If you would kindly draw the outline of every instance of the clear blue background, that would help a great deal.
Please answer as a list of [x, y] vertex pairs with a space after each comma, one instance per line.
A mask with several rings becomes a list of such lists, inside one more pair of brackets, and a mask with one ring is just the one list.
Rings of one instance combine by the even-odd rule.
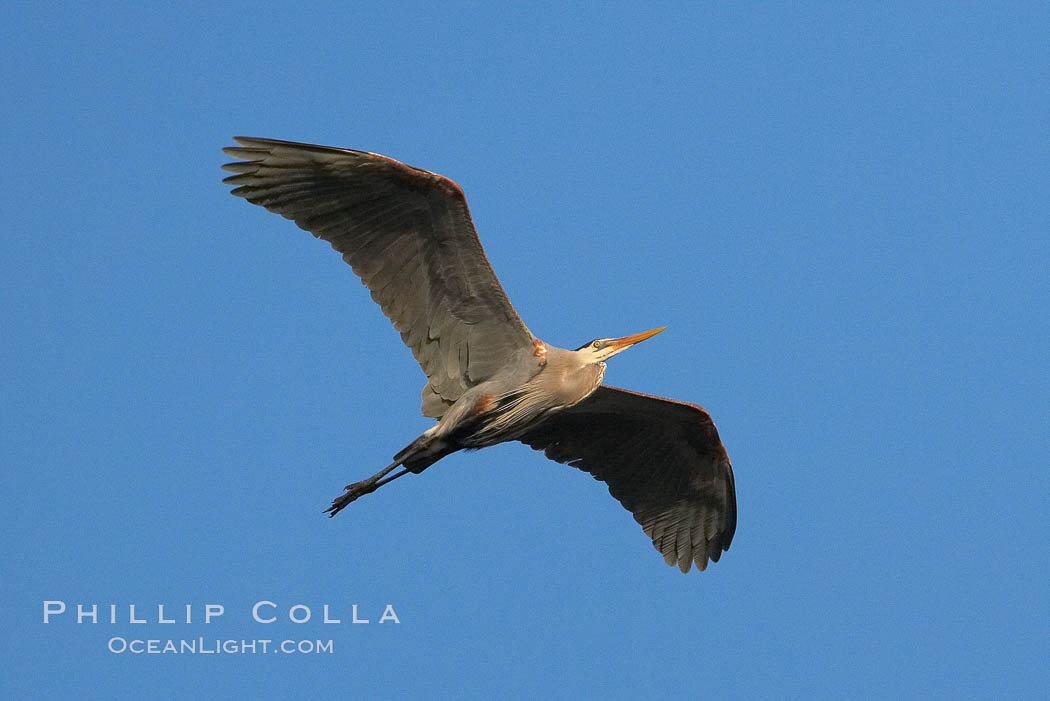
[[[8, 3], [0, 52], [2, 168], [2, 484], [6, 510], [0, 562], [4, 698], [399, 697], [974, 697], [1047, 698], [1050, 633], [1048, 529], [1050, 274], [1050, 11], [1045, 4], [872, 3], [869, 7], [732, 5], [566, 9], [559, 3], [520, 9], [435, 4], [181, 7]], [[364, 148], [445, 174], [463, 185], [489, 256], [521, 315], [539, 337], [563, 347], [667, 324], [670, 330], [610, 363], [609, 383], [700, 403], [712, 412], [735, 467], [741, 520], [731, 551], [702, 575], [668, 569], [631, 517], [591, 478], [515, 444], [454, 457], [359, 502], [332, 521], [320, 513], [345, 483], [371, 474], [430, 423], [417, 412], [423, 376], [356, 278], [333, 251], [286, 221], [228, 195], [219, 167], [234, 133]], [[106, 651], [111, 637], [333, 639], [334, 655], [134, 656]], [[42, 600], [153, 608], [149, 625], [42, 623]], [[252, 624], [248, 611], [256, 600], [331, 607], [344, 625]], [[155, 623], [155, 605], [225, 604], [220, 623], [165, 626]], [[376, 623], [385, 603], [394, 604], [401, 625]], [[347, 624], [354, 603], [371, 625]]]

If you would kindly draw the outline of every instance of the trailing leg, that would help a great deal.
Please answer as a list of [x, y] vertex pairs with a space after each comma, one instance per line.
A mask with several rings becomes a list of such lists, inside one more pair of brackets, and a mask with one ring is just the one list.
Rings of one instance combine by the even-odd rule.
[[[373, 491], [405, 474], [412, 473], [418, 474], [435, 462], [449, 454], [458, 451], [461, 447], [435, 435], [437, 426], [421, 435], [396, 455], [393, 463], [371, 477], [346, 486], [345, 493], [334, 499], [331, 506], [323, 512], [331, 517], [360, 497]], [[387, 475], [398, 466], [404, 466], [401, 471], [388, 477]]]
[[380, 487], [409, 472], [407, 468], [389, 477], [385, 477], [401, 463], [395, 462], [371, 477], [366, 479], [346, 486], [344, 494], [334, 499], [331, 506], [324, 511], [331, 517], [360, 497], [376, 490]]

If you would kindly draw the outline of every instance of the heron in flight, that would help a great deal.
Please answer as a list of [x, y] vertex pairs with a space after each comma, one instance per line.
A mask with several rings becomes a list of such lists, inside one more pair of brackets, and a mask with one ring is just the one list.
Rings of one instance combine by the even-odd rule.
[[422, 391], [422, 414], [438, 421], [395, 455], [391, 464], [373, 476], [348, 486], [325, 512], [333, 516], [355, 500], [404, 475], [421, 472], [450, 453], [516, 440], [545, 453], [548, 458], [581, 469], [607, 484], [611, 495], [630, 511], [668, 563], [688, 572], [694, 563], [700, 571], [729, 548], [736, 528], [736, 499], [732, 467], [710, 415], [699, 406], [602, 385], [607, 359], [664, 330], [657, 329], [619, 338], [598, 338], [572, 351], [556, 347], [533, 336], [512, 307], [482, 249], [461, 188], [448, 178], [369, 152], [258, 138], [234, 137], [239, 146], [224, 148], [225, 154], [241, 160], [224, 165], [233, 194], [288, 218], [341, 253], [399, 332], [428, 379]]

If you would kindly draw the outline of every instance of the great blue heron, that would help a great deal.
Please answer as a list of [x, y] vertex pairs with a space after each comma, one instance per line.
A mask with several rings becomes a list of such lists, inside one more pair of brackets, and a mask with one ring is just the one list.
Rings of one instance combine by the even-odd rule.
[[518, 440], [562, 463], [584, 470], [606, 483], [612, 496], [631, 512], [668, 563], [687, 573], [694, 562], [700, 571], [729, 548], [736, 526], [735, 486], [730, 462], [709, 414], [698, 406], [602, 385], [606, 359], [663, 330], [657, 329], [626, 337], [597, 339], [571, 351], [554, 346], [535, 338], [514, 311], [489, 263], [476, 234], [462, 189], [448, 178], [373, 153], [268, 139], [234, 137], [239, 146], [223, 150], [240, 161], [224, 165], [233, 194], [288, 218], [341, 253], [400, 333], [429, 380], [422, 390], [422, 414], [438, 421], [393, 457], [393, 463], [372, 477], [348, 486], [325, 512], [334, 515], [356, 499], [405, 474], [418, 473], [453, 452]]

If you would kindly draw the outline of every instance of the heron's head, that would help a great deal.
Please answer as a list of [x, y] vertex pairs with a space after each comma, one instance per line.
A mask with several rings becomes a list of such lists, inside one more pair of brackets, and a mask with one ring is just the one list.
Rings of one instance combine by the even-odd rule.
[[634, 345], [651, 337], [662, 331], [667, 327], [659, 328], [625, 337], [596, 339], [575, 350], [583, 357], [585, 363], [596, 363], [604, 361]]

